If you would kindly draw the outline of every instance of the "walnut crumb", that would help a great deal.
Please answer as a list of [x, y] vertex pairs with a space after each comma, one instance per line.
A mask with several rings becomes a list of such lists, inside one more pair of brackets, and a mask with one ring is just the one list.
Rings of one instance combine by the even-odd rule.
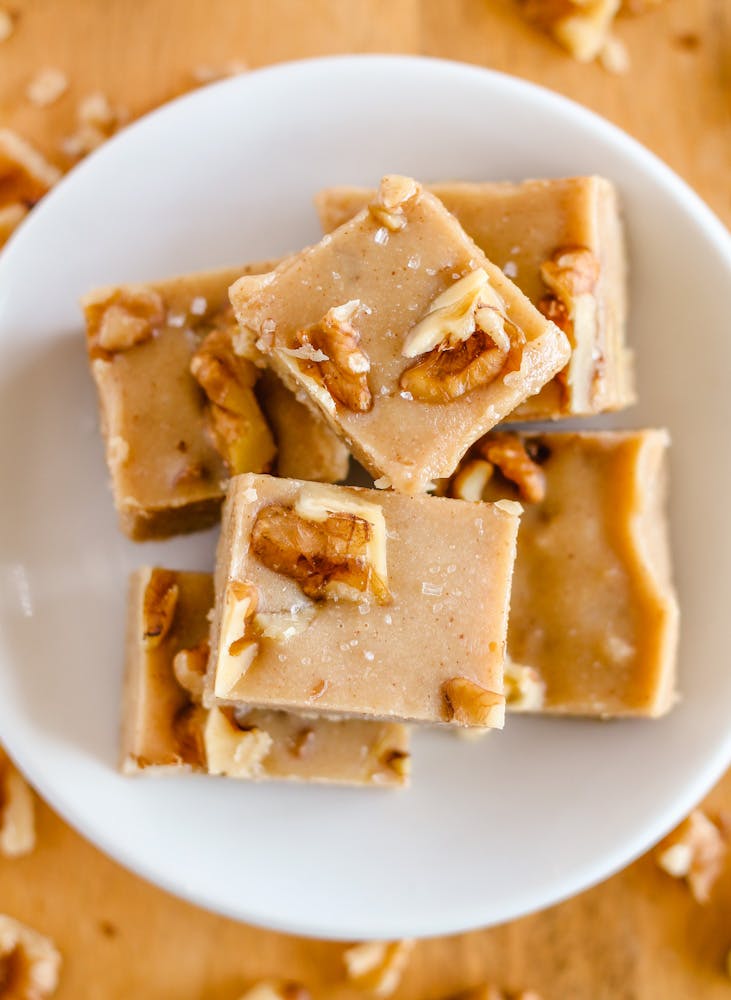
[[695, 900], [700, 903], [706, 903], [709, 899], [714, 885], [722, 870], [727, 851], [726, 837], [717, 824], [712, 821], [698, 808], [661, 842], [656, 852], [657, 864], [672, 877], [685, 879]]
[[404, 939], [399, 941], [387, 942], [371, 941], [352, 946], [345, 951], [344, 956], [348, 979], [360, 990], [378, 997], [388, 997], [395, 991], [400, 982], [414, 946], [414, 940]]
[[0, 984], [3, 996], [11, 1000], [44, 1000], [55, 992], [58, 985], [61, 961], [61, 957], [52, 940], [9, 916], [0, 914]]
[[32, 78], [26, 89], [26, 97], [35, 106], [41, 108], [49, 106], [58, 101], [68, 88], [68, 78], [64, 72], [56, 68], [49, 67], [41, 70]]
[[0, 8], [0, 42], [6, 41], [13, 33], [15, 26], [13, 17], [5, 8]]
[[31, 852], [35, 846], [35, 814], [34, 799], [32, 791], [24, 779], [4, 752], [0, 748], [0, 854], [10, 858], [23, 856]]

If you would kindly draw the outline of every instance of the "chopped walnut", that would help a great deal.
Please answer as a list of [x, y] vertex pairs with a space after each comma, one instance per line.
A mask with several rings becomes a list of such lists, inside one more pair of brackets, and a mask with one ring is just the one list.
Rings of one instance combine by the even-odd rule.
[[237, 723], [232, 710], [215, 708], [209, 710], [204, 731], [204, 739], [207, 769], [210, 774], [244, 778], [256, 777], [261, 772], [261, 764], [269, 752], [273, 741], [270, 735], [256, 726], [243, 726]]
[[68, 90], [68, 79], [65, 73], [56, 68], [47, 68], [38, 72], [29, 83], [26, 89], [26, 95], [29, 101], [37, 107], [46, 107], [56, 102]]
[[205, 677], [210, 650], [209, 640], [205, 639], [195, 647], [178, 651], [173, 660], [173, 672], [178, 683], [190, 696], [194, 702], [199, 703], [202, 699]]
[[123, 352], [152, 338], [165, 322], [165, 309], [162, 297], [155, 290], [142, 286], [134, 288], [118, 288], [102, 290], [92, 293], [83, 299], [92, 354]]
[[180, 762], [187, 764], [194, 768], [205, 768], [206, 756], [204, 733], [208, 712], [199, 704], [193, 701], [179, 710], [173, 720], [173, 734], [175, 739], [177, 752]]
[[112, 105], [104, 93], [94, 92], [81, 99], [77, 108], [77, 127], [75, 132], [65, 138], [61, 144], [62, 151], [72, 159], [78, 159], [94, 151], [111, 137], [127, 117], [126, 112]]
[[411, 754], [406, 751], [392, 749], [384, 753], [381, 758], [381, 763], [388, 768], [401, 778], [407, 780], [411, 774]]
[[523, 440], [515, 434], [496, 432], [488, 435], [478, 446], [480, 451], [488, 462], [498, 467], [502, 475], [517, 486], [522, 500], [529, 503], [539, 503], [544, 500], [546, 488], [545, 475], [539, 464], [532, 459]]
[[0, 247], [4, 243], [31, 207], [37, 203], [60, 178], [60, 171], [49, 163], [31, 144], [10, 129], [0, 128]]
[[448, 492], [449, 496], [467, 501], [476, 502], [481, 501], [486, 487], [493, 474], [494, 468], [493, 464], [483, 459], [470, 459], [462, 464], [462, 465], [449, 483]]
[[614, 75], [623, 75], [629, 72], [631, 65], [629, 53], [627, 48], [624, 42], [616, 36], [610, 35], [606, 40], [599, 54], [599, 62], [606, 71]]
[[343, 956], [348, 978], [356, 988], [378, 997], [388, 997], [397, 989], [402, 977], [414, 946], [414, 940], [404, 939], [399, 941], [387, 942], [371, 941], [352, 946], [345, 951]]
[[258, 654], [258, 643], [253, 635], [253, 621], [258, 605], [258, 591], [254, 585], [246, 581], [231, 580], [226, 588], [221, 626], [220, 647], [216, 669], [215, 691], [216, 697], [225, 698], [241, 677], [245, 674]]
[[524, 9], [526, 16], [547, 32], [579, 62], [590, 62], [598, 55], [607, 37], [611, 25], [618, 11], [621, 0], [524, 0]]
[[418, 202], [422, 189], [420, 184], [411, 178], [398, 175], [387, 175], [382, 179], [374, 202], [369, 205], [369, 211], [376, 221], [390, 231], [395, 232], [402, 230], [407, 224], [407, 210], [415, 206]]
[[504, 672], [504, 683], [507, 708], [514, 712], [522, 712], [539, 711], [543, 706], [545, 702], [546, 685], [538, 671], [534, 668], [516, 663], [506, 657]]
[[0, 8], [0, 42], [6, 41], [12, 34], [14, 30], [14, 19], [10, 12], [3, 8]]
[[231, 337], [228, 330], [229, 318], [227, 314], [220, 318], [220, 324], [209, 333], [191, 359], [190, 370], [205, 393], [209, 403], [211, 426], [216, 447], [233, 475], [249, 471], [262, 472], [268, 469], [276, 453], [273, 437], [255, 396], [254, 388], [258, 375], [256, 366], [249, 360], [234, 353]]
[[34, 799], [32, 790], [4, 752], [0, 748], [0, 854], [10, 858], [19, 857], [30, 853], [35, 846], [36, 838], [35, 833]]
[[151, 572], [144, 594], [142, 615], [143, 641], [146, 648], [155, 648], [161, 644], [172, 627], [176, 609], [179, 591], [175, 573], [164, 569], [154, 568]]
[[42, 1000], [53, 995], [58, 985], [61, 962], [60, 955], [51, 939], [6, 915], [0, 914], [0, 988], [2, 995], [10, 1000]]
[[727, 852], [726, 839], [720, 828], [697, 808], [669, 835], [661, 842], [656, 852], [657, 862], [662, 869], [675, 878], [685, 878], [692, 894], [698, 903], [705, 903], [709, 900], [712, 889], [722, 870]]
[[260, 981], [248, 989], [239, 1000], [311, 1000], [309, 990], [299, 982], [273, 979]]
[[363, 307], [360, 300], [355, 299], [329, 310], [320, 322], [297, 332], [295, 336], [295, 348], [279, 350], [283, 355], [292, 359], [291, 363], [297, 365], [300, 372], [310, 379], [325, 393], [315, 393], [331, 411], [337, 402], [353, 412], [367, 412], [372, 408], [373, 398], [368, 383], [367, 374], [370, 370], [370, 361], [360, 346], [360, 335], [353, 322]]
[[442, 689], [448, 712], [448, 718], [460, 725], [499, 728], [504, 723], [505, 696], [486, 689], [470, 679], [463, 677], [455, 677], [444, 683]]
[[381, 506], [363, 501], [347, 500], [337, 495], [303, 491], [294, 508], [273, 503], [261, 509], [252, 529], [251, 550], [268, 568], [294, 579], [307, 596], [314, 599], [341, 599], [360, 602], [372, 595], [381, 604], [389, 601], [387, 582], [385, 551], [385, 523]]
[[507, 317], [504, 302], [490, 285], [488, 276], [484, 269], [478, 267], [458, 280], [432, 302], [425, 317], [411, 329], [405, 340], [402, 353], [407, 358], [424, 357], [402, 373], [399, 384], [417, 400], [443, 404], [459, 397], [475, 388], [489, 384], [506, 368], [512, 348], [517, 350], [526, 338]]
[[577, 296], [594, 291], [600, 272], [600, 263], [592, 251], [586, 247], [562, 247], [554, 252], [551, 259], [543, 263], [540, 269], [542, 280], [553, 293], [570, 308], [573, 301]]

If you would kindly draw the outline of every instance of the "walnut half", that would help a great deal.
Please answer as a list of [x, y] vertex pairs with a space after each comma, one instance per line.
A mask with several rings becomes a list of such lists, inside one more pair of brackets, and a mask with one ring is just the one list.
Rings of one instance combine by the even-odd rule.
[[248, 581], [231, 580], [226, 587], [219, 642], [220, 646], [216, 665], [215, 688], [215, 697], [226, 698], [240, 678], [244, 676], [255, 659], [259, 649], [253, 629], [253, 621], [258, 605], [258, 589]]
[[0, 914], [0, 988], [2, 995], [10, 1000], [42, 1000], [53, 995], [57, 988], [60, 974], [61, 958], [51, 939], [6, 915]]
[[392, 232], [401, 231], [407, 224], [407, 210], [412, 208], [418, 203], [422, 189], [420, 184], [412, 178], [399, 175], [388, 175], [382, 178], [375, 200], [368, 207], [371, 214], [377, 223], [384, 226]]
[[173, 624], [179, 593], [177, 578], [174, 572], [154, 567], [151, 571], [144, 591], [142, 612], [143, 642], [146, 648], [150, 649], [158, 647], [168, 634]]
[[503, 476], [517, 486], [521, 500], [530, 503], [540, 503], [545, 499], [546, 487], [545, 473], [539, 464], [531, 457], [522, 438], [515, 434], [495, 432], [486, 436], [478, 445], [478, 450], [490, 464], [498, 468]]
[[505, 714], [505, 696], [489, 690], [466, 677], [454, 677], [442, 685], [442, 692], [444, 696], [449, 720], [463, 726], [502, 728]]
[[293, 507], [272, 503], [261, 509], [252, 528], [251, 550], [262, 563], [272, 570], [296, 580], [304, 594], [313, 599], [329, 599], [361, 602], [371, 597], [383, 604], [390, 600], [387, 579], [385, 518], [381, 506], [323, 488], [303, 488]]
[[524, 334], [507, 318], [505, 303], [489, 283], [488, 275], [483, 268], [477, 268], [463, 276], [432, 302], [425, 317], [411, 329], [404, 342], [402, 353], [404, 357], [421, 359], [402, 373], [399, 384], [402, 390], [421, 402], [446, 403], [492, 381], [508, 366], [512, 352], [525, 342]]

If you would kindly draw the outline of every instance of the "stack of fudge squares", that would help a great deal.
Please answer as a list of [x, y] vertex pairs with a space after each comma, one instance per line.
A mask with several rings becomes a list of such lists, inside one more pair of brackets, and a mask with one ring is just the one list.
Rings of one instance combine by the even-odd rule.
[[[666, 431], [542, 430], [526, 423], [596, 415], [625, 408], [634, 400], [631, 354], [625, 345], [625, 263], [616, 195], [610, 182], [596, 177], [504, 183], [422, 184], [391, 174], [376, 189], [330, 188], [315, 198], [325, 237], [287, 258], [140, 285], [95, 289], [83, 299], [90, 364], [98, 389], [106, 454], [122, 530], [133, 540], [161, 538], [222, 523], [214, 574], [147, 566], [131, 575], [120, 766], [125, 773], [194, 771], [245, 779], [289, 779], [395, 787], [409, 782], [409, 728], [438, 725], [481, 733], [504, 726], [506, 710], [602, 718], [661, 716], [674, 703], [677, 621], [664, 514]], [[343, 485], [351, 454], [374, 479], [373, 489]]]

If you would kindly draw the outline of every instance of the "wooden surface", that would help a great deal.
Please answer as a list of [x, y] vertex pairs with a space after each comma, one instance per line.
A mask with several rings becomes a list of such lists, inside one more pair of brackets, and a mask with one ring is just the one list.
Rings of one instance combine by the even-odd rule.
[[[512, 0], [147, 0], [1, 0], [18, 18], [14, 36], [0, 45], [0, 122], [20, 129], [60, 164], [59, 141], [73, 130], [76, 100], [98, 88], [135, 116], [191, 86], [191, 68], [241, 59], [251, 68], [288, 59], [338, 52], [419, 52], [507, 70], [574, 97], [613, 120], [657, 152], [698, 190], [728, 224], [731, 217], [731, 0], [668, 0], [660, 10], [621, 23], [618, 31], [627, 44], [634, 64], [628, 76], [611, 77], [599, 67], [574, 64], [547, 40], [522, 24]], [[0, 862], [0, 908], [52, 935], [65, 956], [60, 1000], [235, 998], [256, 976], [279, 975], [302, 978], [319, 991], [340, 992], [342, 946], [306, 941], [241, 926], [190, 907], [141, 882], [100, 855], [45, 808], [40, 807], [38, 850], [26, 860]], [[731, 997], [731, 980], [723, 974], [724, 957], [731, 944], [731, 864], [707, 907], [698, 907], [682, 885], [663, 875], [647, 857], [608, 882], [550, 910], [497, 929], [418, 944], [399, 995], [406, 1000], [433, 998], [488, 980], [512, 989], [533, 987], [547, 1000], [712, 1000]], [[34, 109], [23, 96], [32, 73], [48, 65], [65, 69], [71, 84], [68, 94], [50, 109]], [[711, 796], [711, 807], [731, 809], [731, 773]]]

